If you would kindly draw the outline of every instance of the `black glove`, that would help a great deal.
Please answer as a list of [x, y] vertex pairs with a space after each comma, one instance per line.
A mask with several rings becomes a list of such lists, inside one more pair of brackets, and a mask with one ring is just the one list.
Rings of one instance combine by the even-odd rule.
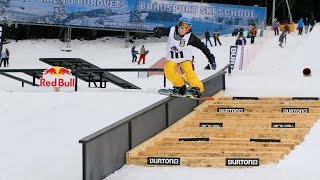
[[214, 70], [216, 69], [215, 56], [214, 58], [213, 54], [209, 60], [209, 64], [211, 65], [211, 69]]
[[155, 27], [154, 30], [154, 36], [158, 38], [160, 38], [162, 33], [162, 29], [159, 27]]

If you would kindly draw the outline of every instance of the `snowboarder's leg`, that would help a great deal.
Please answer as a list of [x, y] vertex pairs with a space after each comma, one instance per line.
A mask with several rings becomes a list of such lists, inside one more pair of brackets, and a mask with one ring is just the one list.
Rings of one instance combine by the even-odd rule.
[[184, 76], [189, 84], [191, 88], [194, 87], [200, 88], [199, 89], [199, 93], [202, 93], [204, 91], [204, 87], [202, 82], [199, 79], [197, 75], [193, 69], [192, 66], [192, 62], [190, 61], [185, 61], [181, 63], [180, 66]]
[[173, 62], [174, 61], [168, 60], [167, 60], [164, 65], [164, 73], [167, 79], [172, 83], [174, 87], [181, 87], [185, 85], [185, 79], [177, 72], [178, 64]]

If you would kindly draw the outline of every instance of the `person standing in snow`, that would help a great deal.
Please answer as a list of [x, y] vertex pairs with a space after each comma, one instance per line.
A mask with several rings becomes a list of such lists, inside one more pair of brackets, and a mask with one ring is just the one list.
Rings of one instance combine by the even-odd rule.
[[306, 17], [304, 22], [305, 28], [305, 33], [307, 34], [309, 30], [309, 23], [310, 25], [308, 17]]
[[298, 22], [298, 35], [302, 35], [304, 25], [303, 18], [300, 18]]
[[278, 18], [275, 18], [272, 24], [272, 25], [274, 32], [275, 36], [279, 35], [279, 27], [280, 25], [277, 19]]
[[2, 62], [4, 62], [4, 67], [10, 66], [9, 65], [9, 60], [10, 54], [8, 49], [6, 47], [5, 52], [4, 50], [1, 54], [0, 66], [1, 68]]
[[136, 62], [137, 60], [137, 55], [135, 54], [138, 54], [138, 51], [135, 50], [135, 46], [134, 45], [131, 49], [132, 58], [132, 62]]
[[221, 47], [221, 45], [222, 45], [219, 39], [219, 33], [217, 29], [216, 29], [213, 34], [213, 35], [215, 46], [217, 46], [217, 41]]
[[205, 33], [206, 43], [205, 44], [207, 47], [207, 42], [209, 42], [212, 48], [212, 43], [211, 43], [209, 30], [207, 29]]
[[284, 30], [279, 37], [279, 43], [280, 41], [279, 46], [283, 48], [283, 42], [285, 41], [286, 43], [286, 31]]
[[[193, 68], [192, 63], [192, 46], [198, 48], [204, 53], [208, 60], [212, 70], [216, 70], [216, 66], [215, 57], [201, 40], [192, 33], [192, 22], [190, 18], [185, 17], [181, 17], [178, 22], [177, 25], [169, 28], [161, 27], [154, 27], [154, 33], [155, 37], [168, 36], [166, 52], [166, 61], [164, 65], [164, 73], [166, 77], [173, 85], [173, 89], [169, 89], [172, 94], [179, 94], [184, 95], [188, 97], [200, 97], [202, 92], [204, 91], [204, 85], [199, 79], [196, 73]], [[178, 73], [177, 70], [178, 66], [182, 70], [183, 76]], [[186, 84], [189, 84], [190, 88], [187, 89]]]
[[145, 64], [145, 60], [146, 52], [144, 45], [143, 44], [140, 50], [140, 55], [138, 63], [138, 65], [140, 65], [141, 60], [143, 60], [143, 64]]

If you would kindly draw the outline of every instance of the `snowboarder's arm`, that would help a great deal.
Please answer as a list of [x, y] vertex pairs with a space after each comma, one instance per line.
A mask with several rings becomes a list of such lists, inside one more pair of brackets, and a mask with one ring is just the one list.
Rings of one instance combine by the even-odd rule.
[[154, 36], [160, 38], [162, 36], [169, 36], [170, 30], [170, 28], [160, 27], [155, 27], [154, 30]]
[[215, 59], [214, 55], [213, 54], [212, 55], [210, 51], [200, 39], [193, 34], [191, 34], [189, 39], [188, 44], [189, 45], [193, 46], [201, 50], [205, 55], [209, 61], [209, 62], [212, 66], [216, 66]]

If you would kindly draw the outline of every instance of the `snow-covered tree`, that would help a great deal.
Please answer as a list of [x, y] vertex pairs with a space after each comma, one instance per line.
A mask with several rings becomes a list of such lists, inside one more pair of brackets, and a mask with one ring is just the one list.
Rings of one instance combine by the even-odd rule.
[[68, 16], [65, 9], [65, 6], [62, 0], [59, 0], [59, 2], [57, 6], [55, 8], [54, 6], [54, 11], [52, 19], [55, 22], [60, 22], [64, 20]]
[[8, 11], [9, 5], [9, 4], [11, 0], [7, 0], [3, 1], [3, 0], [0, 3], [0, 21], [4, 21], [6, 24], [9, 20], [10, 22], [10, 15]]
[[142, 22], [142, 14], [140, 10], [139, 11], [138, 6], [137, 4], [133, 11], [130, 11], [129, 21], [132, 22]]

